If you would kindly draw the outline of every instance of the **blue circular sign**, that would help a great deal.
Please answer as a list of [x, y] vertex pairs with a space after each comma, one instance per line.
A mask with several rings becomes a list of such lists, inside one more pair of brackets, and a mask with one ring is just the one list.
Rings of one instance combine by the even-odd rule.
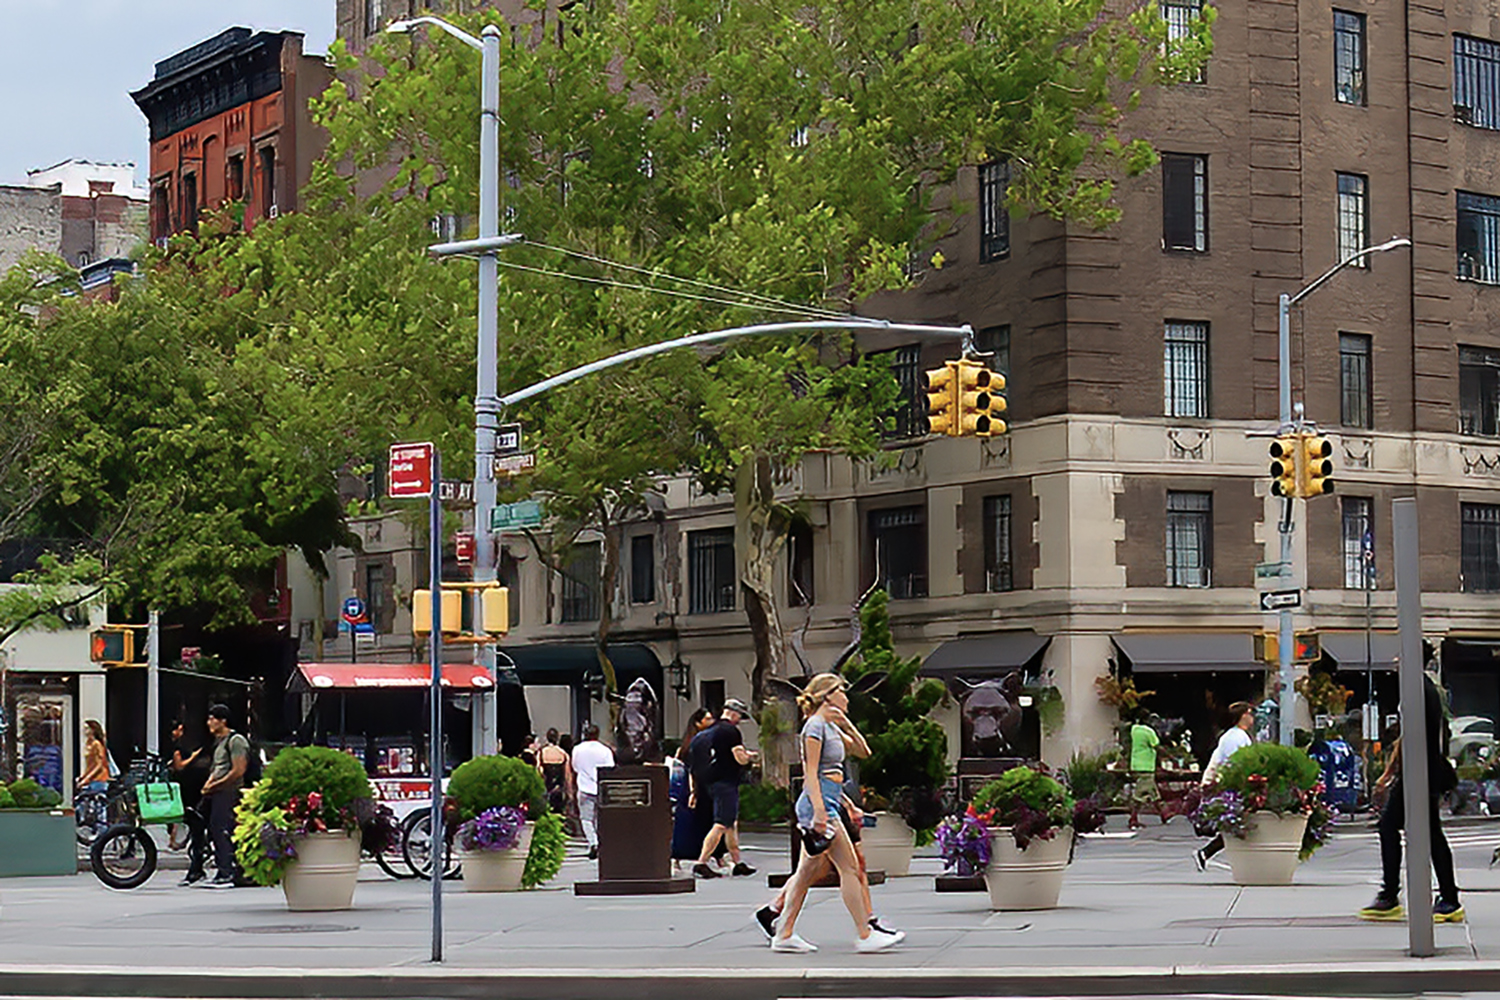
[[364, 602], [358, 595], [344, 599], [341, 617], [352, 624], [365, 618], [366, 614], [366, 607]]

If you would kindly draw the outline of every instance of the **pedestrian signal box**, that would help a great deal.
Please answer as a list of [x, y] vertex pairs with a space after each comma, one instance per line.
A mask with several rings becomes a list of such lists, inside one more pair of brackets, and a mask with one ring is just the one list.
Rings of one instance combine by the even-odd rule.
[[[1293, 663], [1310, 664], [1320, 659], [1322, 653], [1319, 633], [1313, 630], [1307, 630], [1294, 633], [1293, 654]], [[1275, 632], [1258, 633], [1254, 638], [1255, 652], [1258, 661], [1274, 664], [1279, 662], [1279, 635]]]
[[110, 666], [128, 665], [135, 662], [134, 630], [128, 626], [107, 626], [90, 632], [90, 658], [94, 662]]

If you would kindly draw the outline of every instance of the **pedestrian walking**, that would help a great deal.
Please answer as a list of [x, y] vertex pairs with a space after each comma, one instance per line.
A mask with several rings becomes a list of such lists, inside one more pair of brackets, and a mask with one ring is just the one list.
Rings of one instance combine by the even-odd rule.
[[695, 798], [700, 802], [706, 798], [712, 803], [713, 824], [703, 842], [693, 873], [702, 878], [719, 878], [720, 872], [708, 864], [721, 840], [726, 843], [733, 863], [731, 874], [735, 876], [752, 876], [756, 869], [744, 862], [739, 846], [737, 826], [740, 787], [747, 767], [759, 757], [744, 746], [739, 723], [750, 714], [748, 706], [736, 697], [725, 700], [720, 719], [696, 738], [707, 740], [709, 759], [701, 774], [693, 776]]
[[[244, 779], [249, 762], [250, 746], [245, 736], [233, 730], [229, 723], [229, 710], [226, 705], [216, 704], [208, 709], [208, 729], [214, 741], [210, 774], [203, 786], [199, 808], [200, 814], [205, 816], [207, 829], [215, 860], [216, 875], [208, 884], [210, 888], [226, 888], [234, 886], [238, 880], [238, 867], [235, 859], [232, 835], [235, 822], [234, 812], [239, 802]], [[190, 871], [182, 884], [191, 884], [204, 878], [201, 870], [197, 872]]]
[[[174, 720], [170, 733], [172, 741], [171, 755], [168, 762], [170, 776], [180, 787], [184, 810], [196, 809], [201, 800], [202, 789], [209, 775], [209, 763], [203, 756], [203, 747], [198, 739], [187, 736], [185, 724], [180, 720]], [[168, 824], [169, 848], [176, 850], [187, 846], [187, 840], [179, 842], [178, 838], [182, 831], [179, 824]]]
[[613, 751], [598, 739], [600, 732], [598, 725], [590, 723], [584, 729], [582, 741], [572, 751], [572, 765], [576, 778], [579, 817], [588, 846], [588, 857], [592, 860], [598, 858], [597, 805], [599, 768], [615, 766]]
[[694, 738], [713, 724], [713, 716], [706, 708], [698, 708], [692, 713], [685, 727], [681, 743], [671, 762], [671, 797], [673, 804], [673, 826], [671, 856], [675, 865], [681, 861], [697, 861], [701, 846], [712, 824], [710, 811], [708, 823], [700, 826], [699, 818], [702, 814], [692, 793], [692, 779], [690, 773], [690, 756]]
[[836, 675], [824, 673], [813, 678], [797, 699], [806, 719], [801, 731], [801, 749], [805, 780], [794, 811], [805, 851], [786, 893], [784, 910], [771, 942], [772, 951], [795, 953], [815, 952], [816, 946], [797, 935], [794, 928], [811, 883], [827, 869], [820, 855], [827, 854], [838, 873], [843, 901], [856, 927], [858, 952], [869, 953], [884, 951], [900, 943], [904, 935], [872, 927], [849, 831], [837, 808], [843, 800], [846, 752], [863, 757], [869, 754], [868, 744], [846, 714], [848, 703], [844, 680]]
[[[1438, 896], [1433, 905], [1434, 922], [1461, 922], [1465, 916], [1455, 879], [1452, 853], [1441, 826], [1438, 807], [1441, 796], [1457, 786], [1456, 774], [1446, 755], [1449, 738], [1440, 695], [1432, 678], [1424, 673], [1424, 712], [1427, 732], [1428, 808], [1432, 864], [1438, 881]], [[1385, 797], [1378, 824], [1382, 869], [1382, 887], [1372, 903], [1358, 913], [1365, 920], [1401, 920], [1405, 915], [1399, 899], [1404, 821], [1404, 796], [1401, 782], [1404, 737], [1396, 740], [1387, 766], [1375, 786], [1375, 795]]]
[[[1253, 741], [1251, 734], [1254, 724], [1254, 708], [1249, 702], [1241, 701], [1229, 705], [1228, 714], [1232, 721], [1221, 737], [1202, 775], [1201, 786], [1205, 791], [1215, 783], [1219, 772], [1237, 750], [1250, 745]], [[1194, 862], [1199, 872], [1205, 871], [1208, 860], [1225, 848], [1224, 834], [1218, 833], [1214, 838], [1194, 852]]]
[[1132, 781], [1131, 810], [1128, 826], [1133, 829], [1141, 826], [1138, 815], [1140, 808], [1144, 805], [1155, 805], [1160, 816], [1161, 797], [1156, 783], [1157, 751], [1160, 741], [1155, 725], [1157, 718], [1153, 715], [1147, 723], [1136, 722], [1131, 728], [1131, 745], [1130, 768]]
[[574, 793], [575, 778], [572, 767], [570, 755], [557, 744], [560, 737], [556, 727], [547, 729], [545, 740], [536, 751], [536, 767], [542, 775], [550, 808], [560, 816], [566, 816]]
[[84, 768], [76, 783], [77, 790], [86, 792], [103, 793], [107, 791], [109, 783], [118, 773], [108, 752], [105, 732], [98, 720], [90, 719], [84, 722], [85, 737]]

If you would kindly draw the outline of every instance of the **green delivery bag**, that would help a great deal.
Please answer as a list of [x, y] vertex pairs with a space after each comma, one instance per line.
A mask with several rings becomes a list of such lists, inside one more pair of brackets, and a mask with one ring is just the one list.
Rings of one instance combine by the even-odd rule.
[[183, 820], [184, 810], [180, 785], [172, 782], [139, 783], [135, 789], [141, 823], [169, 823]]

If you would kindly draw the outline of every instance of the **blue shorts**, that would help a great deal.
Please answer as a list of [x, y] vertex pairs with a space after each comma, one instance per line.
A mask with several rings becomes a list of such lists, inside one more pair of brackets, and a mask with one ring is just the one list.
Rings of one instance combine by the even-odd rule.
[[[831, 817], [839, 814], [843, 796], [842, 782], [838, 779], [820, 775], [819, 782], [826, 813]], [[804, 829], [813, 829], [813, 806], [805, 788], [796, 802], [796, 814], [799, 826]]]
[[712, 805], [713, 820], [716, 825], [731, 827], [737, 823], [739, 807], [739, 784], [735, 782], [716, 782], [707, 786]]

